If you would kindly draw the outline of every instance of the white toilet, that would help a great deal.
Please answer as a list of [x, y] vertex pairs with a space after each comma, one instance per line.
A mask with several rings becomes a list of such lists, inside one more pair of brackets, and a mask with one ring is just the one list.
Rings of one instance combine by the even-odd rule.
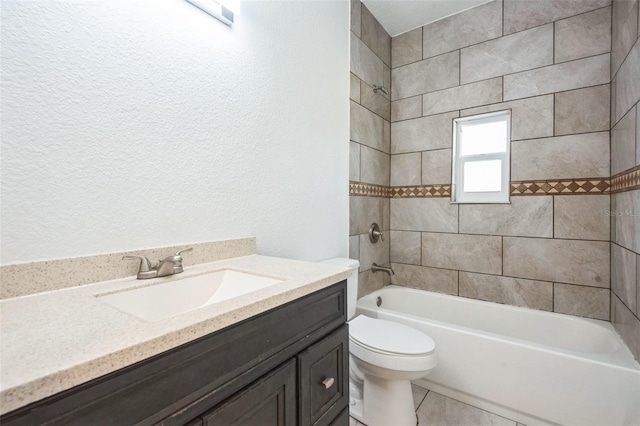
[[359, 261], [336, 257], [323, 262], [351, 268], [354, 274], [347, 281], [347, 312], [349, 321], [350, 359], [350, 416], [369, 426], [416, 426], [416, 419], [410, 381], [424, 377], [437, 363], [435, 344], [431, 338], [418, 330], [400, 323], [360, 315], [354, 318], [356, 309]]

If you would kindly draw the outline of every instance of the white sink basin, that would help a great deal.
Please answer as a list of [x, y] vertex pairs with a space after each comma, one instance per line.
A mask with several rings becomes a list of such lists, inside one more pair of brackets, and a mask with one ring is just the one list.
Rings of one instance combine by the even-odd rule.
[[209, 273], [133, 289], [106, 295], [96, 295], [100, 300], [136, 317], [148, 321], [155, 321], [217, 303], [257, 291], [282, 282], [281, 280], [239, 271], [225, 269]]

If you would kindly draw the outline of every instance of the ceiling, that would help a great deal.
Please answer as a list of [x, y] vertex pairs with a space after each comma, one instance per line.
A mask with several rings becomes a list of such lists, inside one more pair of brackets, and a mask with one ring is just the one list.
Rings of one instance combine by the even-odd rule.
[[489, 0], [361, 0], [389, 34], [393, 37], [432, 22], [488, 2]]

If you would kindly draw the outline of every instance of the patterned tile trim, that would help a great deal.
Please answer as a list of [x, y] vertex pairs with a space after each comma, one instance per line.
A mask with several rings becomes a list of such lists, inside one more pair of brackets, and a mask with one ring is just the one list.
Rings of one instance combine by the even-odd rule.
[[390, 187], [387, 186], [370, 184], [352, 181], [349, 181], [349, 196], [364, 196], [377, 197], [390, 198]]
[[[640, 166], [613, 178], [596, 178], [534, 181], [511, 181], [511, 196], [563, 195], [584, 194], [607, 194], [614, 191], [619, 192], [634, 189], [640, 189]], [[392, 187], [349, 181], [349, 196], [364, 196], [390, 198], [443, 198], [451, 196], [451, 184], [441, 184], [414, 186], [400, 186]], [[614, 184], [616, 189], [611, 189]]]
[[420, 198], [451, 197], [451, 185], [447, 184], [436, 184], [434, 185], [410, 186], [390, 187], [391, 198], [395, 198], [418, 197]]
[[611, 192], [614, 193], [622, 192], [632, 190], [640, 189], [640, 166], [631, 169], [614, 176], [611, 179]]
[[586, 179], [546, 180], [540, 181], [511, 181], [511, 196], [518, 196], [553, 195], [563, 194], [561, 195], [584, 194], [607, 194], [610, 190], [610, 178], [588, 178]]

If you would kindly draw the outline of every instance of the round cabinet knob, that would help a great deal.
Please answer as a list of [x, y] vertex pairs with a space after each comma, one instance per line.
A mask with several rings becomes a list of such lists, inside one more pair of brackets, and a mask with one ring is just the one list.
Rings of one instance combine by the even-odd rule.
[[328, 389], [333, 385], [335, 381], [334, 378], [327, 378], [321, 383], [326, 387], [324, 388]]

